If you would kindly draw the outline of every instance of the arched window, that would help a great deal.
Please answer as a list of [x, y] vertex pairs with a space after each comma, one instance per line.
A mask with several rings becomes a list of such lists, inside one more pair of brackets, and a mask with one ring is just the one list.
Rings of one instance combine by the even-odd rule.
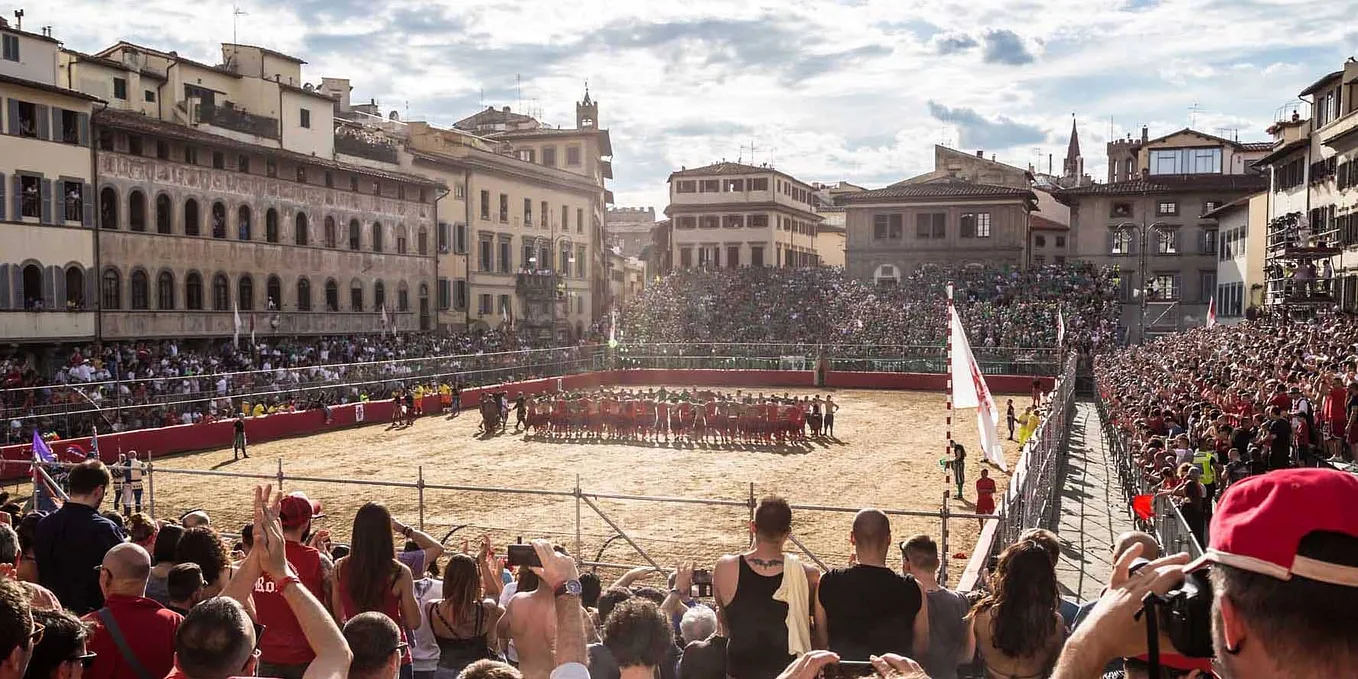
[[372, 251], [379, 253], [383, 251], [384, 242], [383, 233], [383, 228], [380, 222], [374, 222], [372, 229]]
[[66, 303], [68, 309], [76, 310], [83, 309], [85, 305], [85, 272], [80, 266], [71, 266], [65, 271], [66, 287]]
[[326, 310], [332, 312], [337, 312], [339, 308], [337, 283], [332, 278], [325, 283], [326, 306]]
[[228, 278], [224, 274], [218, 273], [213, 278], [212, 290], [213, 300], [213, 311], [227, 311], [231, 309]]
[[323, 243], [325, 247], [330, 248], [336, 247], [337, 241], [336, 225], [333, 217], [327, 216], [324, 221]]
[[120, 275], [116, 269], [110, 267], [105, 269], [101, 282], [101, 307], [106, 310], [116, 310], [121, 308], [121, 280]]
[[226, 223], [227, 219], [225, 205], [220, 202], [215, 202], [212, 207], [212, 212], [211, 216], [212, 222], [212, 238], [225, 239], [227, 227]]
[[200, 218], [198, 202], [194, 199], [189, 199], [185, 202], [184, 211], [184, 234], [187, 236], [200, 236]]
[[190, 310], [202, 310], [203, 306], [202, 301], [202, 296], [203, 292], [201, 275], [196, 272], [191, 272], [186, 279], [185, 300], [185, 307]]
[[349, 249], [356, 251], [360, 249], [361, 241], [361, 227], [358, 219], [352, 219], [349, 224]]
[[281, 305], [281, 281], [276, 275], [270, 275], [266, 282], [266, 310], [277, 310]]
[[270, 243], [276, 243], [279, 241], [278, 224], [278, 216], [277, 211], [273, 208], [269, 208], [266, 212], [266, 241]]
[[36, 264], [28, 264], [22, 268], [22, 289], [23, 307], [27, 310], [42, 310], [44, 306], [43, 283], [42, 267]]
[[119, 213], [118, 204], [118, 196], [116, 190], [111, 187], [104, 187], [100, 193], [100, 223], [102, 228], [109, 229], [119, 229], [118, 218]]
[[428, 233], [426, 227], [420, 227], [417, 233], [417, 250], [420, 255], [428, 255]]
[[158, 275], [157, 290], [157, 309], [162, 310], [171, 310], [175, 309], [174, 292], [175, 289], [174, 284], [173, 274], [167, 271], [163, 271]]
[[131, 280], [130, 309], [135, 310], [145, 310], [149, 308], [149, 284], [148, 277], [145, 271], [141, 270], [137, 270], [132, 273]]
[[238, 225], [238, 239], [244, 241], [251, 240], [252, 236], [251, 213], [249, 206], [245, 205], [241, 205], [238, 210], [237, 227]]
[[309, 225], [307, 215], [299, 211], [296, 216], [295, 221], [295, 244], [305, 246], [309, 244]]
[[248, 274], [242, 274], [238, 281], [238, 296], [237, 298], [238, 308], [243, 311], [253, 310], [253, 284], [252, 277]]
[[351, 282], [351, 293], [350, 297], [351, 311], [358, 312], [363, 311], [364, 301], [364, 292], [362, 283], [356, 279]]
[[379, 280], [374, 284], [374, 303], [373, 307], [376, 311], [385, 307], [385, 286], [383, 282]]
[[139, 190], [133, 190], [129, 195], [129, 230], [143, 232], [146, 230], [146, 203], [144, 194]]
[[396, 252], [399, 254], [405, 254], [407, 251], [407, 231], [405, 226], [403, 224], [397, 228], [396, 237]]
[[164, 234], [172, 234], [172, 208], [170, 200], [168, 196], [162, 193], [157, 196], [156, 201], [156, 212], [155, 217], [156, 221], [157, 233]]
[[302, 277], [298, 279], [296, 287], [296, 306], [298, 311], [311, 311], [311, 299], [309, 282], [307, 278]]
[[409, 310], [409, 302], [408, 287], [406, 283], [403, 281], [398, 284], [398, 294], [397, 307], [398, 311], [405, 312]]

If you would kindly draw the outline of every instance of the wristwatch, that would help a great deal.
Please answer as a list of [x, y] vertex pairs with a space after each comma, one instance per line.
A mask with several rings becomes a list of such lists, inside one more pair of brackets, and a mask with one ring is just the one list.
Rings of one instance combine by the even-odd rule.
[[579, 579], [571, 579], [564, 582], [554, 590], [554, 596], [558, 597], [565, 596], [569, 596], [580, 597], [582, 593], [582, 587]]

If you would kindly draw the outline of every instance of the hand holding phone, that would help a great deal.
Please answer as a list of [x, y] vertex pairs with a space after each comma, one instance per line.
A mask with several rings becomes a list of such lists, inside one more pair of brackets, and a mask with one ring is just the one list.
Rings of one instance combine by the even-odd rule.
[[534, 567], [541, 567], [541, 561], [536, 551], [532, 545], [526, 544], [512, 544], [507, 546], [507, 565], [511, 567], [521, 566]]

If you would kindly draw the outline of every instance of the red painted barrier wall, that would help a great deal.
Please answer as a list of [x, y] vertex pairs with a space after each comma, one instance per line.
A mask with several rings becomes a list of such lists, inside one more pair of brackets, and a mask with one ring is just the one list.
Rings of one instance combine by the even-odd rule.
[[[682, 387], [761, 387], [814, 388], [815, 372], [807, 371], [633, 369], [586, 373], [463, 390], [461, 403], [464, 410], [476, 408], [483, 394], [493, 391], [506, 391], [511, 399], [519, 393], [530, 395], [556, 391], [598, 387], [604, 384], [626, 386], [667, 384]], [[115, 462], [119, 452], [137, 451], [143, 461], [149, 452], [155, 458], [177, 453], [230, 447], [234, 430], [231, 419], [206, 424], [184, 425], [101, 435], [100, 452], [104, 462]], [[322, 410], [277, 414], [247, 419], [247, 437], [251, 443], [259, 443], [357, 425], [390, 422], [392, 411], [391, 400], [332, 406], [330, 423]], [[946, 386], [947, 375], [902, 373], [828, 372], [825, 388], [942, 391]], [[996, 393], [1030, 393], [1033, 378], [1025, 376], [986, 376], [990, 389]], [[91, 446], [88, 437], [52, 443], [52, 449], [65, 461], [79, 461]], [[25, 462], [32, 458], [29, 444], [0, 447], [0, 460]], [[0, 479], [27, 476], [28, 464], [0, 466]], [[438, 396], [424, 397], [422, 405], [425, 413], [439, 413]], [[1040, 378], [1046, 391], [1052, 388], [1054, 378]], [[79, 450], [67, 455], [70, 446]]]

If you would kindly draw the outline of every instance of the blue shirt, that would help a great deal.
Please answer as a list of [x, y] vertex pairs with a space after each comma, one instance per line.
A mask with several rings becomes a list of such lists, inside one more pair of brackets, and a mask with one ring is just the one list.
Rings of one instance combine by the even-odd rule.
[[104, 601], [99, 585], [99, 574], [95, 569], [101, 564], [106, 551], [126, 540], [126, 534], [113, 523], [99, 514], [93, 507], [73, 502], [66, 502], [61, 509], [43, 518], [36, 527], [34, 553], [38, 567], [40, 584], [52, 591], [63, 605], [80, 616], [103, 607]]

